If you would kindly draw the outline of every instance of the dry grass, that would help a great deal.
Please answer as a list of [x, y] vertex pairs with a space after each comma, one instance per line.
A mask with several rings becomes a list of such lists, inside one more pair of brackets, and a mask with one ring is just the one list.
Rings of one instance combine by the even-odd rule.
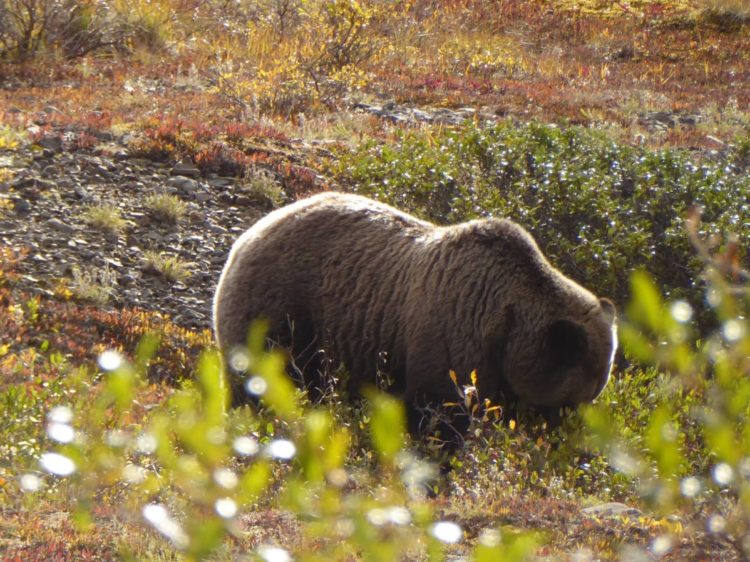
[[100, 205], [92, 205], [85, 209], [83, 216], [84, 221], [96, 229], [110, 234], [117, 235], [121, 233], [127, 226], [127, 222], [122, 216], [121, 210], [114, 204], [104, 204]]
[[116, 275], [109, 267], [97, 268], [82, 268], [74, 266], [72, 270], [73, 277], [70, 289], [75, 296], [81, 299], [95, 303], [101, 306], [109, 302], [115, 291], [116, 285]]
[[158, 220], [163, 221], [169, 224], [175, 224], [182, 220], [187, 212], [188, 206], [182, 199], [175, 195], [164, 193], [148, 195], [143, 202], [149, 214]]
[[144, 270], [154, 273], [168, 280], [175, 282], [185, 282], [191, 275], [191, 264], [176, 256], [169, 255], [162, 252], [149, 250], [144, 253], [143, 263]]

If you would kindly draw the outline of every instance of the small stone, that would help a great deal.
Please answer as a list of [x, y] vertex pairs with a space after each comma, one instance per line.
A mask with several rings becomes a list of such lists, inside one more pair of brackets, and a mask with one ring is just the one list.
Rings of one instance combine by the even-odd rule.
[[22, 213], [26, 213], [31, 211], [32, 207], [30, 203], [26, 200], [22, 198], [18, 197], [12, 198], [14, 204], [14, 208], [17, 212]]
[[55, 153], [61, 152], [63, 147], [63, 142], [61, 137], [57, 136], [46, 136], [38, 141], [37, 144], [42, 147]]
[[58, 175], [59, 171], [57, 166], [53, 165], [49, 165], [44, 167], [41, 173], [43, 177], [52, 177]]
[[90, 201], [93, 198], [83, 185], [76, 185], [73, 189], [75, 196], [80, 200], [84, 202]]
[[51, 228], [65, 234], [71, 234], [76, 231], [72, 226], [56, 218], [53, 218], [47, 221], [47, 225]]
[[641, 511], [625, 504], [617, 502], [608, 502], [598, 505], [589, 507], [582, 510], [584, 514], [597, 517], [618, 517], [623, 516], [634, 517], [638, 517], [642, 515]]
[[387, 119], [395, 124], [404, 124], [409, 121], [409, 117], [403, 114], [399, 113], [395, 113], [391, 114], [384, 115]]
[[52, 181], [40, 178], [35, 178], [34, 183], [35, 187], [44, 190], [52, 190], [57, 187], [56, 183]]
[[194, 179], [188, 177], [182, 176], [174, 176], [166, 180], [166, 186], [169, 187], [176, 188], [186, 193], [192, 193], [200, 188], [200, 183]]
[[177, 163], [173, 168], [171, 172], [175, 176], [184, 176], [196, 178], [196, 177], [200, 177], [200, 170], [196, 168], [192, 162], [188, 160], [184, 160]]
[[204, 203], [210, 200], [211, 198], [211, 194], [207, 192], [198, 192], [194, 194], [194, 199], [199, 203]]
[[22, 189], [33, 186], [35, 181], [33, 177], [25, 175], [17, 175], [10, 183], [10, 187], [16, 189]]
[[93, 136], [94, 136], [98, 139], [105, 142], [113, 142], [115, 139], [114, 135], [110, 132], [106, 131], [95, 131]]
[[207, 179], [208, 184], [213, 187], [222, 188], [232, 187], [235, 183], [235, 179], [226, 177], [214, 176]]

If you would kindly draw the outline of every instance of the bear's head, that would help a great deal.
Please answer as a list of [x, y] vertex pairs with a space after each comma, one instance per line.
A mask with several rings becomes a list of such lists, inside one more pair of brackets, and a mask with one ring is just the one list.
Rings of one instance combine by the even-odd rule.
[[544, 411], [592, 401], [604, 388], [609, 378], [617, 345], [615, 306], [608, 300], [596, 298], [580, 287], [580, 298], [546, 307], [532, 307], [529, 315], [511, 306], [504, 345], [497, 358], [505, 386], [523, 403]]

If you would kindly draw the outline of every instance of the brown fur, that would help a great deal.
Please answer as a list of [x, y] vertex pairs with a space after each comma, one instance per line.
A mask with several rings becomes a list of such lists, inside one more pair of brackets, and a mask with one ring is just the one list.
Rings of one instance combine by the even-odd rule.
[[543, 409], [592, 401], [608, 380], [616, 344], [614, 307], [561, 274], [548, 263], [527, 231], [503, 218], [479, 220], [441, 228], [364, 197], [339, 193], [323, 193], [272, 212], [242, 235], [234, 245], [218, 285], [214, 305], [214, 327], [219, 346], [227, 352], [245, 342], [251, 320], [264, 316], [270, 321], [270, 337], [291, 349], [292, 360], [309, 384], [315, 384], [317, 372], [323, 368], [320, 349], [348, 366], [352, 388], [375, 382], [379, 371], [387, 371], [394, 382], [393, 391], [400, 393], [408, 406], [442, 403], [456, 398], [455, 388], [448, 375], [450, 368], [458, 374], [460, 384], [469, 384], [470, 372], [477, 370], [479, 396], [501, 401], [516, 400]]

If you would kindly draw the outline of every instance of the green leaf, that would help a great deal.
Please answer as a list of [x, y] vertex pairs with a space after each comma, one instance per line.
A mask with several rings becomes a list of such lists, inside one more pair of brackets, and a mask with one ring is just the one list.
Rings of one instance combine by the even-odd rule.
[[668, 404], [661, 404], [653, 412], [645, 434], [645, 443], [651, 454], [656, 461], [661, 477], [666, 479], [680, 476], [680, 468], [684, 460], [681, 449], [679, 430], [675, 423], [672, 411]]
[[496, 531], [490, 530], [483, 533], [479, 539], [479, 543], [472, 554], [471, 559], [475, 562], [521, 562], [533, 559], [540, 539], [535, 535], [530, 533], [520, 533], [509, 530]]
[[135, 353], [135, 366], [139, 373], [145, 373], [149, 363], [155, 354], [161, 342], [161, 337], [153, 333], [149, 333], [142, 336], [137, 346]]
[[648, 364], [655, 360], [655, 350], [651, 339], [635, 326], [627, 322], [623, 322], [618, 328], [618, 336], [624, 350], [628, 356], [638, 361]]
[[260, 376], [265, 380], [267, 387], [261, 398], [265, 404], [272, 408], [275, 413], [284, 419], [290, 421], [300, 417], [300, 408], [298, 402], [297, 389], [286, 372], [286, 358], [284, 354], [275, 350], [263, 354], [258, 360], [252, 362], [251, 369], [253, 376]]
[[216, 425], [223, 425], [224, 419], [229, 401], [229, 393], [224, 374], [220, 355], [217, 350], [204, 350], [200, 356], [198, 364], [198, 375], [204, 402], [204, 415], [207, 422]]
[[643, 325], [651, 330], [654, 334], [661, 334], [664, 315], [664, 308], [659, 291], [649, 275], [643, 271], [635, 271], [631, 276], [631, 281], [632, 299], [628, 309], [628, 313], [631, 319]]
[[238, 486], [237, 501], [239, 506], [245, 506], [253, 503], [266, 489], [270, 483], [272, 472], [271, 468], [267, 461], [263, 460], [255, 463], [242, 475]]
[[223, 520], [216, 516], [206, 518], [196, 518], [192, 520], [192, 524], [189, 529], [190, 545], [188, 553], [192, 560], [204, 560], [220, 544], [226, 533], [225, 524]]
[[128, 363], [124, 363], [119, 368], [107, 374], [106, 381], [105, 391], [102, 398], [109, 403], [113, 402], [119, 412], [123, 412], [129, 409], [132, 405], [132, 401], [137, 381], [137, 377], [135, 369]]
[[393, 462], [396, 455], [404, 446], [405, 411], [402, 402], [390, 396], [380, 393], [372, 393], [369, 397], [372, 409], [370, 429], [374, 446], [382, 462], [389, 464]]

